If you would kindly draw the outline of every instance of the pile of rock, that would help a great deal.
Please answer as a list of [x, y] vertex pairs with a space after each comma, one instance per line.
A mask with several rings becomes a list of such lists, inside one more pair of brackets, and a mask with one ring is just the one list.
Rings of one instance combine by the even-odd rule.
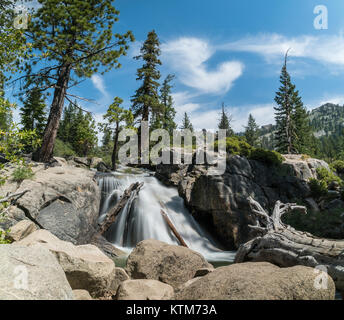
[[329, 276], [327, 280], [328, 285], [326, 289], [314, 287], [317, 275], [312, 268], [299, 266], [291, 268], [283, 269], [268, 263], [243, 263], [215, 269], [198, 253], [186, 248], [167, 244], [154, 240], [141, 241], [130, 255], [125, 269], [117, 268], [114, 262], [93, 245], [76, 246], [72, 243], [61, 240], [46, 230], [37, 230], [32, 222], [22, 222], [12, 229], [11, 238], [19, 240], [10, 245], [0, 245], [0, 299], [14, 300], [48, 300], [80, 300], [103, 299], [132, 300], [181, 300], [216, 299], [220, 300], [265, 299], [296, 299], [333, 299], [335, 292], [334, 283]]

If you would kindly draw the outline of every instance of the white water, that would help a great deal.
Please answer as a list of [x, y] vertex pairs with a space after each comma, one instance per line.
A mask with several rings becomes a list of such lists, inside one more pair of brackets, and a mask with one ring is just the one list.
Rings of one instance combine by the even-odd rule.
[[164, 205], [164, 208], [173, 224], [191, 249], [200, 253], [209, 261], [227, 261], [231, 262], [234, 260], [235, 252], [223, 251], [210, 234], [201, 227], [188, 211], [184, 205], [183, 199], [179, 196], [176, 188], [165, 186], [149, 174], [142, 172], [139, 174], [128, 174], [121, 172], [116, 172], [111, 175], [106, 175], [98, 177], [99, 185], [102, 191], [102, 201], [99, 220], [102, 220], [110, 208], [115, 205], [121, 195], [132, 183], [139, 182], [144, 182], [144, 185], [136, 199], [131, 198], [114, 223], [107, 232], [106, 238], [117, 247], [129, 253], [136, 245], [139, 241], [150, 239], [156, 239], [171, 244], [178, 244], [177, 240], [166, 223], [161, 214], [161, 201]]

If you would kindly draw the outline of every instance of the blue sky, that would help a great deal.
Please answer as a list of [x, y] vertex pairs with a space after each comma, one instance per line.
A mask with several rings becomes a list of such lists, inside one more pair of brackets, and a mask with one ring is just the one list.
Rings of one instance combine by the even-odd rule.
[[[226, 104], [234, 119], [233, 126], [236, 131], [241, 131], [246, 123], [248, 114], [252, 112], [260, 126], [274, 122], [273, 109], [275, 91], [279, 88], [279, 76], [285, 51], [290, 47], [289, 70], [293, 81], [299, 90], [308, 109], [317, 107], [326, 102], [331, 102], [344, 104], [344, 0], [261, 0], [257, 1], [249, 0], [118, 0], [113, 3], [120, 12], [120, 19], [115, 28], [115, 32], [133, 31], [137, 41], [132, 45], [127, 57], [121, 57], [122, 68], [103, 75], [96, 75], [72, 91], [77, 95], [97, 100], [97, 104], [81, 103], [84, 107], [93, 112], [97, 120], [101, 120], [102, 115], [115, 96], [123, 97], [126, 107], [130, 107], [130, 98], [141, 83], [136, 82], [136, 70], [141, 64], [132, 58], [138, 54], [140, 46], [145, 39], [148, 32], [155, 29], [161, 41], [163, 67], [161, 67], [162, 79], [170, 73], [176, 74], [173, 92], [179, 122], [184, 111], [188, 112], [195, 128], [215, 129], [217, 124], [222, 102]], [[313, 23], [317, 15], [313, 12], [316, 5], [325, 5], [328, 10], [328, 30], [315, 30]]]

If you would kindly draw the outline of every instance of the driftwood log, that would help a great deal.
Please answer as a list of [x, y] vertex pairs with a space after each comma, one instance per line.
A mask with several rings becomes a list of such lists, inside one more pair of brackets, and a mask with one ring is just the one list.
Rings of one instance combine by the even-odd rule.
[[259, 203], [251, 198], [248, 198], [251, 209], [256, 218], [256, 225], [250, 227], [258, 232], [258, 236], [240, 247], [236, 255], [235, 263], [248, 262], [246, 261], [260, 262], [264, 261], [272, 263], [281, 267], [291, 267], [297, 265], [304, 265], [322, 270], [326, 269], [328, 273], [335, 281], [337, 290], [344, 293], [344, 240], [331, 240], [318, 238], [308, 233], [299, 231], [281, 222], [282, 215], [295, 210], [300, 210], [307, 214], [306, 208], [295, 204], [284, 204], [279, 201], [276, 204], [271, 216], [265, 211]]
[[164, 219], [171, 230], [175, 236], [178, 240], [181, 246], [188, 248], [188, 247], [184, 240], [179, 233], [169, 218], [167, 214], [164, 210], [161, 209], [161, 213]]
[[129, 188], [125, 190], [121, 198], [115, 206], [114, 208], [110, 209], [105, 218], [98, 226], [98, 234], [103, 235], [115, 221], [117, 216], [125, 206], [129, 200], [134, 198], [137, 196], [144, 184], [145, 183], [141, 183], [137, 182], [137, 183], [132, 184]]

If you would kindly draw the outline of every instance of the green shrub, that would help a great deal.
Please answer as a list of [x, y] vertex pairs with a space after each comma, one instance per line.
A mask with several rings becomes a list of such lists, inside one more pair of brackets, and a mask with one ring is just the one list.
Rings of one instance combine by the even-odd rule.
[[309, 186], [311, 190], [312, 196], [317, 199], [323, 196], [326, 196], [328, 192], [328, 187], [327, 183], [323, 180], [318, 180], [313, 178], [309, 180]]
[[277, 166], [283, 163], [284, 159], [282, 155], [276, 151], [272, 151], [258, 148], [259, 149], [254, 149], [251, 153], [249, 157], [250, 159], [259, 161], [265, 163], [269, 165], [275, 165]]
[[331, 165], [331, 169], [332, 169], [338, 173], [339, 174], [344, 174], [344, 161], [340, 160], [338, 160], [334, 162]]
[[54, 156], [59, 157], [67, 158], [69, 157], [76, 156], [76, 152], [74, 151], [69, 143], [66, 143], [59, 139], [56, 139], [54, 149], [54, 153], [53, 151]]
[[12, 174], [12, 180], [19, 183], [27, 179], [29, 179], [33, 178], [34, 174], [31, 168], [31, 167], [26, 166], [22, 166], [15, 169]]
[[9, 244], [13, 242], [7, 238], [7, 235], [9, 231], [4, 231], [0, 230], [0, 244]]
[[[227, 137], [226, 140], [226, 152], [232, 155], [238, 155], [248, 157], [251, 153], [253, 149], [253, 147], [251, 146], [246, 142], [242, 140], [237, 137]], [[215, 144], [215, 150], [218, 150], [218, 141], [216, 141]]]
[[341, 186], [343, 185], [343, 181], [336, 175], [331, 171], [323, 167], [319, 168], [317, 168], [316, 173], [317, 171], [318, 179], [318, 180], [322, 180], [326, 182], [327, 186], [332, 182], [338, 182]]

